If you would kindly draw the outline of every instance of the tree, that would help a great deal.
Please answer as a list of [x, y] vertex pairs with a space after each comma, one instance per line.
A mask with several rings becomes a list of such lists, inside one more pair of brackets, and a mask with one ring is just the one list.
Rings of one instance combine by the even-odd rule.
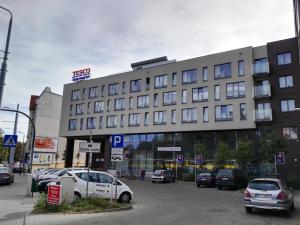
[[233, 155], [243, 172], [246, 172], [248, 162], [252, 162], [254, 161], [254, 157], [253, 144], [252, 142], [246, 139], [240, 139], [239, 142], [237, 149], [234, 150]]
[[229, 145], [223, 142], [220, 142], [218, 145], [218, 149], [215, 155], [215, 162], [218, 164], [225, 164], [228, 160], [232, 159], [233, 153], [232, 155], [232, 151], [231, 151], [229, 146], [227, 146]]

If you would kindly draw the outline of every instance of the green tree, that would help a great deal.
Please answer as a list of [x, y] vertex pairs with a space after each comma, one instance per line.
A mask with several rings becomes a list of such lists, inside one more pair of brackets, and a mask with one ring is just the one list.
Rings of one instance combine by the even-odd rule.
[[227, 161], [232, 159], [233, 155], [231, 150], [228, 144], [227, 144], [223, 142], [219, 142], [218, 147], [218, 149], [215, 155], [215, 162], [218, 164], [225, 164]]
[[253, 144], [252, 142], [246, 139], [241, 139], [240, 141], [239, 139], [238, 148], [233, 151], [233, 155], [243, 172], [246, 172], [248, 162], [252, 162], [254, 161], [254, 157]]

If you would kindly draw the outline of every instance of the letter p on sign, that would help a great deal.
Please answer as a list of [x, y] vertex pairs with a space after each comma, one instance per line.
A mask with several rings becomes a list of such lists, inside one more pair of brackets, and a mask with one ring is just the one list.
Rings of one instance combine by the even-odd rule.
[[115, 134], [117, 135], [112, 135], [112, 148], [123, 148], [124, 144], [123, 145], [124, 139], [124, 135], [122, 134]]

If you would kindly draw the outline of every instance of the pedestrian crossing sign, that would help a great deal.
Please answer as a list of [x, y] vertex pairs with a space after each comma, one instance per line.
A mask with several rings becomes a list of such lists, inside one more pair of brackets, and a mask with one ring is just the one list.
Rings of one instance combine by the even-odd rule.
[[3, 147], [16, 147], [17, 143], [17, 135], [5, 135], [3, 139]]

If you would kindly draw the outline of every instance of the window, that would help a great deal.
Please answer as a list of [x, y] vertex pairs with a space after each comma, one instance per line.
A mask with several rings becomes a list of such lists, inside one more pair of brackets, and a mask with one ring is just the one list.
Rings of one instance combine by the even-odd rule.
[[172, 105], [176, 104], [176, 93], [175, 91], [173, 92], [167, 92], [163, 93], [163, 104], [166, 105]]
[[167, 87], [167, 75], [158, 75], [160, 76], [155, 76], [155, 82], [154, 87], [157, 88], [162, 88]]
[[121, 114], [120, 125], [120, 127], [124, 127], [125, 123], [125, 114]]
[[149, 90], [150, 88], [150, 77], [146, 77], [146, 79], [145, 90]]
[[99, 128], [102, 129], [103, 127], [103, 116], [100, 116], [99, 119]]
[[85, 104], [76, 104], [76, 109], [75, 113], [76, 115], [80, 115], [84, 114], [84, 108]]
[[215, 117], [216, 121], [224, 121], [233, 120], [233, 109], [232, 105], [222, 105], [220, 106], [216, 106], [215, 109]]
[[280, 77], [279, 78], [279, 86], [280, 88], [284, 88], [293, 87], [293, 76], [282, 76]]
[[117, 116], [115, 115], [109, 115], [111, 116], [107, 116], [107, 126], [105, 127], [110, 128], [116, 128], [117, 126]]
[[138, 113], [131, 113], [133, 114], [129, 114], [129, 121], [128, 125], [131, 126], [140, 126], [140, 114]]
[[99, 112], [103, 112], [104, 110], [104, 102], [102, 101], [96, 101], [94, 104], [94, 111], [95, 113]]
[[203, 67], [203, 81], [208, 81], [208, 67]]
[[148, 108], [149, 106], [149, 95], [145, 95], [141, 96], [138, 96], [137, 99], [137, 107], [140, 108]]
[[108, 89], [108, 95], [117, 95], [119, 91], [119, 84], [117, 83], [113, 84], [109, 84]]
[[220, 85], [215, 85], [214, 88], [214, 99], [216, 100], [220, 100]]
[[287, 128], [283, 128], [283, 136], [287, 138], [288, 139], [298, 139], [297, 127], [296, 129], [296, 127], [285, 127]]
[[118, 98], [120, 99], [115, 99], [114, 102], [114, 110], [116, 111], [120, 110], [124, 110], [125, 108], [125, 99], [123, 98]]
[[84, 120], [82, 117], [80, 120], [80, 130], [83, 130], [83, 126]]
[[101, 97], [104, 97], [105, 95], [105, 85], [102, 85], [101, 90]]
[[286, 112], [295, 111], [295, 100], [281, 100], [281, 110], [282, 112]]
[[155, 112], [154, 113], [154, 125], [159, 125], [166, 124], [166, 112], [164, 111], [157, 111]]
[[172, 86], [176, 86], [177, 80], [177, 74], [175, 71], [172, 75]]
[[145, 126], [148, 126], [149, 124], [149, 112], [145, 112], [144, 123]]
[[90, 113], [91, 105], [93, 103], [89, 102], [88, 101], [87, 108], [87, 114], [89, 114]]
[[80, 96], [80, 90], [73, 90], [71, 96], [71, 100], [74, 101], [79, 100]]
[[187, 102], [187, 90], [182, 90], [182, 104], [186, 104]]
[[75, 119], [70, 119], [69, 122], [69, 130], [76, 130], [76, 128], [77, 120]]
[[89, 88], [89, 98], [96, 98], [98, 94], [97, 91], [98, 93], [98, 87], [93, 87]]
[[232, 98], [245, 97], [245, 82], [243, 81], [244, 82], [228, 83], [227, 86], [227, 98]]
[[254, 74], [267, 73], [269, 72], [269, 67], [267, 58], [262, 58], [258, 59], [255, 59], [255, 61], [253, 67], [253, 72]]
[[208, 122], [209, 120], [209, 116], [208, 115], [209, 111], [208, 113], [208, 107], [203, 107], [203, 122]]
[[277, 61], [278, 65], [283, 65], [292, 63], [291, 62], [291, 54], [290, 52], [288, 53], [278, 54], [277, 57]]
[[83, 88], [82, 96], [82, 100], [84, 100], [86, 96], [86, 90], [87, 89]]
[[196, 108], [189, 108], [185, 109], [182, 109], [182, 122], [185, 123], [190, 123], [197, 122], [197, 113]]
[[73, 112], [73, 105], [70, 105], [69, 112], [69, 116], [72, 116]]
[[122, 93], [125, 94], [126, 92], [126, 81], [123, 81], [122, 86]]
[[154, 97], [153, 106], [156, 107], [158, 106], [158, 94], [156, 93], [155, 92]]
[[215, 79], [218, 79], [231, 77], [231, 63], [224, 63], [226, 64], [222, 64], [216, 65], [214, 67], [214, 75]]
[[182, 74], [182, 84], [186, 84], [193, 83], [197, 82], [197, 70], [195, 69], [191, 70], [183, 71]]
[[95, 129], [96, 125], [95, 127], [95, 117], [88, 117], [87, 119], [87, 123], [86, 128], [89, 129]]
[[141, 79], [137, 79], [139, 80], [131, 80], [130, 83], [130, 92], [140, 92], [141, 90]]
[[129, 109], [132, 109], [133, 107], [133, 97], [130, 97], [129, 100]]
[[238, 63], [238, 75], [240, 76], [244, 76], [245, 75], [244, 66], [244, 60], [239, 60]]
[[246, 104], [245, 103], [241, 103], [240, 106], [240, 120], [246, 120]]
[[192, 98], [193, 102], [203, 101], [207, 101], [208, 99], [208, 87], [203, 87], [201, 88], [193, 88], [192, 91]]
[[172, 124], [176, 124], [176, 110], [172, 110], [171, 113], [171, 122]]
[[111, 110], [111, 100], [107, 100], [107, 112], [110, 112]]

